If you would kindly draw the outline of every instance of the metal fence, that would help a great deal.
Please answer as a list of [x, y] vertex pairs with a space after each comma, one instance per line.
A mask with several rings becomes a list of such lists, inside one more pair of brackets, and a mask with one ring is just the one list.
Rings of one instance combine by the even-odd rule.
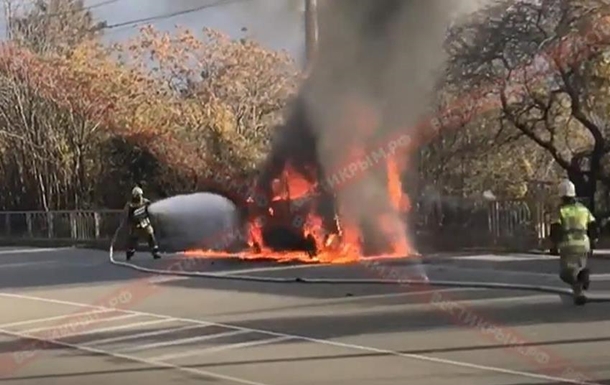
[[550, 228], [550, 218], [548, 207], [542, 202], [522, 200], [492, 201], [478, 200], [469, 200], [461, 198], [445, 198], [436, 201], [417, 204], [414, 221], [415, 225], [415, 232], [418, 238], [422, 239], [422, 243], [434, 243], [437, 247], [445, 249], [499, 247], [521, 249], [528, 249], [544, 247]]
[[[516, 201], [486, 201], [443, 198], [440, 202], [419, 203], [415, 207], [413, 221], [415, 233], [425, 244], [427, 239], [432, 243], [448, 249], [471, 247], [504, 247], [525, 248], [540, 247], [549, 233], [549, 217], [545, 214], [544, 205], [538, 202]], [[0, 212], [0, 238], [14, 242], [22, 240], [53, 240], [79, 242], [102, 241], [110, 241], [120, 224], [121, 210], [91, 210], [87, 211], [58, 211]]]
[[54, 211], [0, 212], [0, 237], [5, 239], [18, 240], [22, 239], [39, 240], [64, 240], [81, 241], [110, 240], [120, 224], [122, 210], [101, 210], [97, 211], [89, 210], [87, 211]]

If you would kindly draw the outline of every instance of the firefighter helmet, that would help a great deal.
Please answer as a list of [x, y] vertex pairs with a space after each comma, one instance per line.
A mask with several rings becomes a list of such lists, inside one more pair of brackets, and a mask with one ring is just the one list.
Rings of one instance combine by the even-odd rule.
[[131, 193], [134, 198], [140, 197], [143, 196], [143, 190], [139, 187], [137, 186], [133, 188]]
[[566, 179], [564, 180], [563, 180], [559, 186], [559, 195], [562, 197], [575, 198], [576, 196], [576, 191], [575, 186], [570, 180]]

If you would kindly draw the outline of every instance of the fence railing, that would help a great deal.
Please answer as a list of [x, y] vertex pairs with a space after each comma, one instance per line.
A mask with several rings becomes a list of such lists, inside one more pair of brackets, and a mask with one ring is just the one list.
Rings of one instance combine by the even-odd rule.
[[543, 202], [523, 200], [488, 201], [476, 199], [470, 200], [460, 198], [442, 198], [442, 199], [423, 201], [417, 205], [414, 221], [416, 233], [424, 240], [420, 243], [433, 243], [446, 249], [454, 249], [468, 247], [503, 247], [525, 249], [544, 247], [550, 230], [550, 220], [549, 209]]
[[15, 240], [23, 239], [40, 240], [61, 240], [84, 241], [110, 240], [120, 224], [122, 210], [88, 210], [86, 211], [54, 211], [0, 212], [0, 238]]
[[[414, 232], [425, 244], [428, 238], [434, 243], [449, 249], [468, 247], [505, 247], [528, 248], [541, 246], [548, 235], [550, 222], [543, 205], [537, 202], [517, 201], [495, 201], [491, 202], [478, 200], [469, 202], [462, 199], [457, 201], [444, 199], [440, 201], [416, 204], [413, 218]], [[0, 212], [0, 238], [14, 242], [30, 240], [48, 240], [67, 241], [76, 243], [96, 241], [109, 242], [113, 237], [120, 223], [122, 210], [89, 210], [87, 211], [56, 211]], [[158, 234], [162, 243], [163, 234]]]

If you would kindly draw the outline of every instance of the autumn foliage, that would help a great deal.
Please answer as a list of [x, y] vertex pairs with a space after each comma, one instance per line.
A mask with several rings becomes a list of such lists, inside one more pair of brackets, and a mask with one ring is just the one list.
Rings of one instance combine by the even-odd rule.
[[234, 40], [215, 31], [205, 30], [198, 35], [188, 30], [179, 30], [176, 34], [161, 33], [147, 26], [132, 40], [119, 45], [106, 46], [94, 39], [84, 39], [67, 53], [58, 51], [38, 53], [18, 42], [6, 42], [0, 49], [0, 177], [7, 193], [0, 196], [0, 209], [63, 209], [120, 206], [133, 183], [144, 181], [148, 190], [160, 197], [197, 189], [214, 189], [224, 180], [248, 177], [265, 153], [273, 124], [279, 119], [281, 110], [298, 85], [299, 74], [289, 57], [281, 53], [272, 52], [251, 41]]
[[[184, 29], [164, 34], [147, 25], [132, 40], [111, 46], [100, 43], [105, 23], [97, 23], [80, 0], [43, 0], [28, 12], [8, 16], [9, 40], [0, 45], [0, 179], [0, 210], [63, 209], [121, 206], [132, 184], [144, 181], [147, 192], [155, 198], [199, 190], [220, 190], [228, 194], [251, 178], [269, 150], [271, 133], [303, 77], [287, 54], [269, 50], [255, 42], [235, 39], [213, 30], [191, 31]], [[451, 26], [446, 43], [448, 67], [439, 84], [437, 115], [441, 116], [457, 104], [463, 120], [442, 128], [432, 142], [419, 149], [417, 190], [422, 194], [412, 200], [441, 201], [440, 196], [481, 197], [487, 191], [500, 198], [538, 197], [535, 186], [554, 186], [559, 178], [567, 176], [576, 182], [580, 194], [594, 201], [606, 200], [605, 209], [610, 212], [610, 174], [609, 115], [610, 65], [608, 24], [606, 3], [593, 0], [547, 0], [539, 1], [502, 1]], [[496, 99], [496, 104], [481, 109], [473, 101], [482, 91]], [[547, 63], [545, 75], [528, 73], [533, 64]], [[603, 39], [589, 40], [590, 30], [604, 32]], [[516, 87], [522, 91], [519, 99], [505, 97]]]

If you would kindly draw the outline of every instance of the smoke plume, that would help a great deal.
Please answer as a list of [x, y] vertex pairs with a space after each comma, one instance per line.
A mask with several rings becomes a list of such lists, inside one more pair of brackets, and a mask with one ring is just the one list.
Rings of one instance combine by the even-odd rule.
[[[415, 127], [428, 110], [437, 76], [443, 68], [444, 56], [442, 47], [446, 30], [453, 17], [461, 12], [475, 10], [477, 1], [417, 0], [333, 0], [319, 2], [319, 45], [315, 66], [296, 99], [284, 126], [278, 130], [271, 153], [258, 185], [267, 188], [270, 181], [280, 173], [285, 162], [290, 160], [297, 168], [314, 164], [318, 170], [318, 176], [332, 192], [346, 220], [372, 232], [379, 222], [372, 222], [373, 218], [390, 217], [391, 225], [398, 234], [406, 232], [403, 222], [388, 198], [386, 169], [371, 160], [370, 154], [398, 155], [401, 149], [387, 141], [408, 134], [417, 134]], [[362, 160], [356, 173], [344, 172], [357, 159]], [[408, 163], [410, 154], [402, 154], [401, 162]]]

